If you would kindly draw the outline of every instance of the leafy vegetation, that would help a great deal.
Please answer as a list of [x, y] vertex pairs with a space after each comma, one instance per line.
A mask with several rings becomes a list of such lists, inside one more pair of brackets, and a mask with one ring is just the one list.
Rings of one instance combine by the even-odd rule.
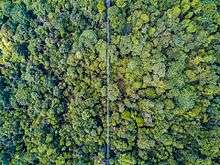
[[[136, 164], [172, 164], [195, 164], [214, 165], [220, 164], [220, 68], [220, 0], [113, 0], [109, 9], [110, 29], [111, 40], [108, 50], [111, 60], [111, 81], [109, 87], [110, 113], [110, 164], [119, 164], [123, 165]], [[105, 161], [106, 143], [106, 63], [105, 59], [106, 51], [106, 9], [104, 1], [84, 0], [1, 0], [0, 5], [0, 148], [0, 159], [2, 164], [34, 164], [53, 164], [57, 165], [88, 164], [101, 164]]]

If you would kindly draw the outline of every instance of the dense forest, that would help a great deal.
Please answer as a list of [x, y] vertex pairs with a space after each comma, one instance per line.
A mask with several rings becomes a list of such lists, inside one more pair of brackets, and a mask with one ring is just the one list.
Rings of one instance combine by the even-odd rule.
[[[110, 113], [110, 165], [220, 165], [220, 16], [220, 0], [111, 0], [111, 6], [107, 8], [104, 0], [0, 0], [0, 162], [4, 165], [103, 165], [106, 160], [106, 88], [109, 87]], [[107, 84], [106, 61], [106, 52], [110, 55], [111, 75], [110, 84]], [[110, 24], [110, 42], [107, 47], [106, 32], [106, 24], [108, 18]]]

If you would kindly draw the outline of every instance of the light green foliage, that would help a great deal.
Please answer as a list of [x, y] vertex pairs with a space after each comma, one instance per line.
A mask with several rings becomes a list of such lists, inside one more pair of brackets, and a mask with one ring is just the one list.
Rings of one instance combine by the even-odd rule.
[[127, 36], [122, 36], [120, 39], [119, 43], [121, 56], [122, 55], [127, 55], [132, 51], [132, 47], [131, 43], [132, 43], [131, 39], [128, 35], [128, 38]]
[[122, 165], [131, 165], [132, 163], [132, 165], [136, 163], [135, 158], [134, 157], [130, 155], [123, 154], [121, 155], [120, 155], [117, 162]]
[[155, 141], [148, 136], [146, 130], [144, 128], [140, 128], [142, 129], [139, 129], [138, 138], [137, 144], [139, 149], [148, 150], [149, 150], [155, 146]]
[[168, 17], [171, 18], [176, 18], [180, 15], [181, 11], [181, 9], [177, 6], [174, 7], [168, 11]]
[[106, 8], [105, 7], [105, 2], [100, 0], [97, 5], [97, 8], [100, 13], [103, 13], [104, 12]]
[[148, 13], [142, 12], [139, 10], [135, 10], [133, 14], [128, 18], [128, 22], [132, 24], [133, 28], [133, 30], [137, 31], [144, 25], [150, 21], [150, 18]]
[[190, 109], [194, 107], [192, 106], [194, 106], [197, 99], [197, 95], [195, 89], [194, 89], [191, 87], [187, 87], [181, 91], [180, 92], [177, 97], [178, 102], [180, 106], [181, 107], [185, 109]]
[[109, 12], [111, 25], [111, 29], [115, 31], [121, 31], [124, 26], [125, 21], [125, 17], [124, 17], [123, 13], [122, 13], [120, 8], [116, 6], [113, 6], [109, 8]]
[[127, 0], [116, 0], [116, 6], [122, 8], [126, 6], [126, 3], [128, 3]]
[[193, 26], [193, 23], [189, 23], [188, 28], [187, 26], [187, 31], [191, 33], [196, 32], [196, 28], [194, 24]]
[[30, 97], [30, 91], [27, 91], [29, 90], [22, 85], [19, 85], [17, 91], [16, 89], [15, 98], [19, 104], [23, 105], [27, 105], [28, 103], [28, 101]]
[[[127, 148], [127, 153], [139, 153], [135, 157], [139, 164], [205, 164], [216, 163], [219, 155], [217, 147], [210, 146], [214, 144], [218, 145], [219, 139], [216, 135], [218, 126], [214, 123], [220, 121], [213, 116], [216, 111], [212, 106], [219, 108], [219, 103], [215, 104], [210, 100], [218, 98], [219, 93], [218, 86], [219, 74], [216, 78], [216, 75], [219, 71], [219, 63], [217, 60], [219, 48], [217, 48], [218, 42], [215, 38], [217, 36], [215, 22], [218, 18], [216, 8], [216, 1], [202, 1], [198, 0], [190, 1], [186, 0], [180, 1], [137, 1], [123, 7], [131, 12], [127, 14], [127, 22], [132, 30], [125, 34], [123, 30], [112, 33], [112, 44], [116, 47], [114, 55], [119, 56], [118, 61], [113, 62], [114, 70], [113, 74], [115, 77], [114, 82], [117, 82], [118, 77], [123, 78], [124, 86], [121, 97], [117, 101], [125, 106], [120, 115], [122, 124], [135, 122], [135, 129], [138, 130], [138, 134], [133, 135], [137, 142], [132, 151]], [[205, 142], [199, 142], [203, 145], [198, 144], [198, 139], [206, 139], [206, 136], [213, 131], [212, 140], [208, 146]], [[120, 44], [120, 38], [126, 38], [132, 41], [122, 41], [126, 44]], [[129, 141], [131, 133], [127, 133], [126, 141]], [[115, 132], [112, 136], [120, 138]], [[128, 125], [123, 125], [124, 129], [128, 129]], [[117, 108], [112, 110], [118, 112], [120, 110]], [[126, 9], [120, 12], [123, 15]], [[116, 130], [118, 125], [112, 127]], [[126, 45], [128, 49], [123, 49]], [[211, 53], [214, 49], [216, 53]], [[198, 153], [203, 153], [203, 157]], [[110, 16], [112, 20], [114, 15]], [[206, 132], [202, 133], [204, 128]], [[214, 154], [208, 154], [209, 151]]]
[[80, 46], [90, 47], [94, 46], [94, 43], [95, 45], [97, 41], [97, 37], [94, 31], [92, 30], [84, 30], [79, 39], [79, 42]]
[[119, 90], [116, 84], [113, 84], [109, 86], [109, 97], [111, 101], [115, 101], [119, 96]]

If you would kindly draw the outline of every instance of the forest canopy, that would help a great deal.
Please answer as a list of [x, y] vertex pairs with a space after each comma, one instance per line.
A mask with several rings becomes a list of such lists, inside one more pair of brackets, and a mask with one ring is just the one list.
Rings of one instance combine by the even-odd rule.
[[[108, 9], [104, 0], [0, 0], [0, 162], [4, 165], [85, 165], [102, 165], [106, 160], [106, 132], [108, 125], [106, 118], [106, 90], [108, 85], [110, 106], [110, 165], [117, 165], [215, 165], [220, 164], [220, 31], [220, 0], [112, 0]], [[110, 84], [107, 84], [106, 61], [106, 51], [110, 57]], [[107, 19], [109, 19], [111, 41], [107, 41], [106, 33]]]

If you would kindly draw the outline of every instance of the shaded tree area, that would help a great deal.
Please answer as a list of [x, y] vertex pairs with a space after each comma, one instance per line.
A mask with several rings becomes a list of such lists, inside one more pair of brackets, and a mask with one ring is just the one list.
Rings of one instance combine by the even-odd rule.
[[22, 0], [12, 1], [9, 0], [5, 1], [1, 1], [0, 16], [0, 36], [1, 40], [0, 47], [1, 51], [0, 62], [0, 86], [1, 90], [0, 95], [0, 158], [3, 164], [99, 164], [104, 158], [104, 135], [103, 131], [105, 119], [100, 117], [105, 115], [103, 110], [104, 105], [101, 93], [101, 89], [105, 84], [105, 65], [104, 61], [105, 45], [105, 36], [104, 15], [103, 10], [99, 12], [97, 6], [99, 2], [89, 1], [42, 1]]

